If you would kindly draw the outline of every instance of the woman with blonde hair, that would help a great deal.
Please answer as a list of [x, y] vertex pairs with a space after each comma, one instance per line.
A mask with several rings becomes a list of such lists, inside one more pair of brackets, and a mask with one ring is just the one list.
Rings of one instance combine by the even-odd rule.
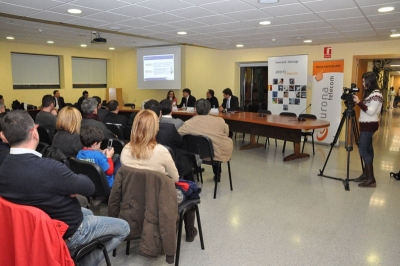
[[57, 120], [56, 125], [57, 132], [53, 139], [52, 146], [60, 150], [68, 157], [75, 157], [82, 148], [83, 150], [83, 146], [80, 140], [80, 132], [82, 117], [80, 111], [74, 107], [66, 106], [59, 111]]
[[[159, 119], [155, 112], [148, 109], [139, 111], [136, 116], [132, 128], [130, 142], [124, 147], [121, 153], [121, 164], [132, 168], [155, 171], [164, 174], [175, 182], [179, 182], [179, 174], [174, 162], [169, 151], [162, 145], [157, 143], [156, 138], [159, 128]], [[195, 210], [193, 209], [186, 212], [184, 219], [185, 223], [186, 239], [187, 242], [192, 242], [197, 234], [197, 230], [194, 226], [195, 214]]]

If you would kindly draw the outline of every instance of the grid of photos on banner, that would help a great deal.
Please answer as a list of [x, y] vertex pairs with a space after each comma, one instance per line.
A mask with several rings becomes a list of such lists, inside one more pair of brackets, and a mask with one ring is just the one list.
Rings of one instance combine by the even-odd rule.
[[293, 78], [274, 78], [273, 83], [270, 87], [270, 91], [272, 91], [272, 104], [281, 105], [283, 111], [290, 111], [292, 110], [291, 106], [294, 107], [297, 105], [301, 105], [302, 101], [305, 104], [307, 98], [307, 94], [306, 85], [302, 84], [296, 84], [296, 80]]

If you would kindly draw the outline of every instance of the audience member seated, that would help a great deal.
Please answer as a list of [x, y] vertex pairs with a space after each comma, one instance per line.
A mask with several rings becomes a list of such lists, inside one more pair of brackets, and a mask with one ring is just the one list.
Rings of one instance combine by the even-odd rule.
[[195, 97], [191, 95], [191, 90], [187, 88], [183, 89], [183, 96], [181, 102], [177, 107], [179, 108], [186, 107], [194, 107], [195, 105], [196, 99]]
[[98, 108], [97, 114], [99, 118], [100, 121], [104, 122], [104, 120], [109, 113], [109, 110], [108, 110], [104, 108], [102, 108], [102, 104], [101, 99], [99, 96], [93, 96], [92, 98], [96, 99], [97, 103], [98, 103], [97, 106], [97, 110]]
[[65, 105], [64, 98], [60, 96], [60, 94], [59, 90], [54, 90], [53, 92], [53, 96], [55, 100], [55, 107], [57, 110], [61, 110]]
[[[117, 247], [126, 237], [130, 233], [129, 225], [123, 220], [115, 218], [95, 216], [90, 210], [80, 207], [79, 203], [75, 196], [79, 194], [89, 196], [93, 193], [95, 188], [93, 183], [87, 176], [74, 173], [61, 163], [55, 160], [41, 157], [35, 150], [39, 142], [39, 136], [36, 125], [27, 111], [16, 110], [7, 114], [1, 124], [2, 134], [11, 146], [10, 153], [5, 159], [3, 164], [0, 168], [0, 196], [9, 201], [18, 204], [36, 207], [44, 211], [53, 219], [59, 220], [67, 224], [68, 228], [63, 237], [72, 255], [78, 247], [102, 236], [112, 236], [112, 239], [105, 243], [107, 250], [110, 251]], [[80, 261], [84, 265], [98, 265], [104, 257], [101, 250], [95, 250]]]
[[[233, 148], [233, 144], [232, 139], [228, 137], [229, 133], [229, 127], [225, 122], [223, 118], [210, 115], [209, 114], [211, 107], [209, 102], [205, 99], [201, 99], [196, 102], [196, 106], [195, 110], [197, 115], [186, 121], [183, 126], [179, 130], [180, 135], [202, 135], [206, 136], [210, 138], [212, 142], [214, 151], [214, 159], [218, 161], [225, 162], [229, 161], [232, 155]], [[217, 173], [217, 166], [213, 166], [214, 178], [218, 178], [216, 179], [219, 180], [221, 172]]]
[[179, 129], [179, 127], [183, 125], [183, 121], [181, 119], [172, 117], [172, 107], [173, 107], [172, 103], [169, 99], [165, 99], [160, 102], [162, 113], [162, 117], [160, 118], [160, 122], [163, 123], [170, 123], [174, 124], [175, 128], [178, 129]]
[[104, 138], [101, 130], [93, 126], [86, 126], [81, 128], [80, 137], [82, 143], [84, 147], [76, 156], [77, 159], [87, 161], [99, 165], [105, 173], [109, 186], [112, 187], [114, 180], [114, 174], [118, 169], [114, 170], [114, 163], [112, 159], [114, 152], [114, 148], [112, 147], [109, 149], [100, 150], [101, 143]]
[[79, 133], [80, 133], [82, 117], [78, 109], [73, 107], [67, 106], [59, 111], [56, 126], [57, 132], [53, 139], [52, 146], [62, 151], [68, 158], [72, 157], [76, 157], [78, 153], [83, 147], [81, 142]]
[[41, 111], [36, 115], [35, 123], [49, 130], [51, 139], [53, 138], [56, 128], [57, 115], [57, 111], [54, 108], [54, 97], [50, 95], [44, 95], [42, 99], [42, 107]]
[[98, 128], [103, 132], [104, 138], [108, 138], [108, 139], [112, 138], [112, 139], [117, 137], [106, 127], [104, 123], [100, 121], [98, 115], [97, 116], [98, 107], [97, 109], [98, 104], [97, 100], [93, 98], [89, 98], [85, 100], [82, 103], [81, 109], [83, 113], [83, 117], [82, 121], [81, 126], [94, 126]]
[[5, 105], [4, 104], [0, 102], [0, 113], [5, 113], [6, 112]]
[[[131, 140], [124, 148], [121, 154], [121, 164], [130, 167], [140, 169], [155, 171], [166, 175], [166, 178], [171, 178], [177, 183], [179, 179], [179, 174], [169, 151], [164, 146], [157, 143], [156, 138], [159, 128], [158, 116], [152, 110], [141, 110], [136, 116], [131, 133]], [[195, 210], [190, 210], [185, 217], [186, 242], [192, 242], [197, 234], [197, 230], [194, 226], [195, 214]]]
[[108, 104], [108, 108], [109, 112], [107, 116], [105, 117], [104, 122], [105, 123], [119, 124], [123, 126], [124, 127], [126, 127], [128, 122], [128, 118], [127, 117], [123, 115], [119, 115], [119, 105], [118, 101], [114, 100], [111, 100]]
[[9, 153], [10, 149], [10, 147], [7, 141], [2, 133], [1, 126], [1, 122], [6, 114], [7, 113], [1, 113], [0, 116], [0, 139], [1, 137], [0, 146], [0, 167], [6, 157]]
[[85, 99], [88, 99], [89, 95], [88, 90], [87, 92], [86, 90], [82, 92], [82, 96], [79, 98], [77, 103], [75, 104], [78, 106], [76, 106], [78, 110], [83, 111], [80, 109], [82, 104]]

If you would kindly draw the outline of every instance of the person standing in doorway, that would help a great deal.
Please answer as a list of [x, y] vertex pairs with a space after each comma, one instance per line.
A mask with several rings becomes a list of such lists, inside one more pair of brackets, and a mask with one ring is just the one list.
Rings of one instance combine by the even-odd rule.
[[396, 94], [396, 93], [393, 86], [392, 87], [391, 86], [388, 95], [389, 93], [388, 97], [389, 96], [390, 109], [393, 109], [393, 105]]

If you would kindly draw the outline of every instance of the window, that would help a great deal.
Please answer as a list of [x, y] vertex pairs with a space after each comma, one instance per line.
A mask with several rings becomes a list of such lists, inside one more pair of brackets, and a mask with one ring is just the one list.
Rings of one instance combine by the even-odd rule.
[[86, 58], [72, 57], [72, 78], [73, 88], [107, 88], [107, 59], [98, 59]]
[[60, 81], [59, 58], [58, 56], [33, 54], [11, 53], [12, 68], [13, 88], [16, 89], [27, 89], [50, 88], [60, 88]]

